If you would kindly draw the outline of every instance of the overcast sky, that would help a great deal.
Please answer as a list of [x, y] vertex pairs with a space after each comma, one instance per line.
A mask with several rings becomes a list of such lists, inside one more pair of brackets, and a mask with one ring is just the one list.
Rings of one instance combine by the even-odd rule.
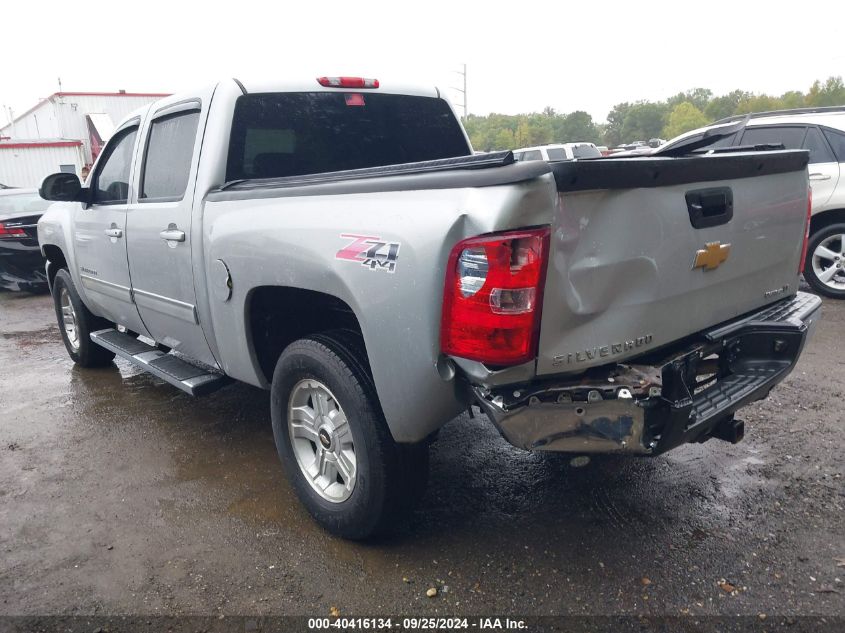
[[[169, 0], [60, 2], [15, 0], [4, 3], [2, 15], [0, 104], [19, 114], [58, 89], [59, 76], [65, 91], [127, 91], [174, 92], [228, 77], [292, 77], [346, 74], [436, 84], [443, 88], [462, 85], [458, 71], [467, 63], [469, 112], [477, 114], [531, 112], [550, 106], [561, 112], [585, 110], [600, 122], [615, 103], [643, 99], [657, 100], [693, 87], [707, 87], [720, 94], [736, 88], [778, 94], [794, 89], [807, 90], [814, 79], [845, 74], [845, 49], [842, 45], [843, 1], [814, 0], [811, 14], [790, 3], [711, 0], [707, 3], [593, 0], [581, 2], [519, 0], [506, 2], [319, 0], [196, 2]], [[449, 90], [452, 101], [462, 105], [462, 94]]]

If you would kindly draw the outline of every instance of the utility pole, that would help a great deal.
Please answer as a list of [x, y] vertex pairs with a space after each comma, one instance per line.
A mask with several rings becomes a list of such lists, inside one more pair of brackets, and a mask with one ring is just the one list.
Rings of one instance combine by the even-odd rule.
[[462, 71], [452, 71], [462, 76], [463, 84], [463, 88], [453, 87], [451, 88], [463, 94], [463, 121], [465, 122], [467, 118], [468, 114], [467, 101], [467, 66], [464, 62]]
[[10, 130], [11, 137], [13, 138], [15, 137], [14, 114], [13, 110], [11, 106], [7, 106], [3, 105], [4, 114], [6, 114], [9, 122], [8, 125], [11, 129]]

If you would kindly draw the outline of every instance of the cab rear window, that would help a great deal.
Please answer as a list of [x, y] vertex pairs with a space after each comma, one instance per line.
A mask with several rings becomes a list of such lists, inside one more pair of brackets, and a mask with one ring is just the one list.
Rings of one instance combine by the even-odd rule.
[[456, 118], [445, 101], [438, 98], [401, 95], [337, 92], [309, 93], [259, 93], [240, 96], [236, 103], [227, 163], [227, 180], [285, 177], [389, 165], [470, 155], [471, 151]]

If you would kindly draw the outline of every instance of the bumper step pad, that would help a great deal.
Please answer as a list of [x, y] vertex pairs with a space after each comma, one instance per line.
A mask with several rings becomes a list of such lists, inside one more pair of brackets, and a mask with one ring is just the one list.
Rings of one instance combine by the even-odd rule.
[[155, 347], [151, 346], [128, 334], [112, 329], [108, 329], [90, 333], [91, 341], [111, 351], [151, 374], [193, 396], [205, 395], [230, 383], [230, 379], [224, 375], [196, 365], [173, 354], [167, 354]]

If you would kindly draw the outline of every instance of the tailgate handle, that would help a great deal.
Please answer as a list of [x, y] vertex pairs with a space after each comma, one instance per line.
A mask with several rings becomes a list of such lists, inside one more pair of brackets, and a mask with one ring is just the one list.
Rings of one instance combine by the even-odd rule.
[[692, 226], [698, 229], [716, 226], [728, 223], [733, 218], [733, 195], [730, 187], [718, 187], [690, 191], [686, 193], [686, 201], [689, 215]]

